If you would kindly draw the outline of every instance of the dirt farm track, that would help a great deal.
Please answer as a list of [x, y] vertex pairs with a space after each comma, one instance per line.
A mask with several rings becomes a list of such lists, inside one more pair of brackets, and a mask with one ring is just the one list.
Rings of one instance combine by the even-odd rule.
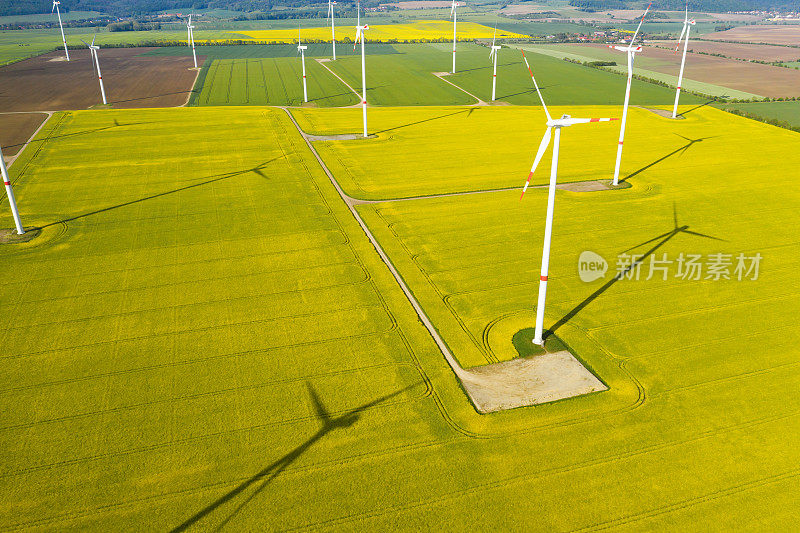
[[17, 155], [28, 140], [44, 121], [47, 117], [47, 113], [13, 113], [2, 115], [2, 120], [3, 126], [0, 130], [0, 144], [4, 156], [8, 157]]
[[[0, 68], [0, 112], [19, 111], [47, 111], [85, 109], [102, 103], [98, 81], [94, 74], [88, 50], [71, 50], [71, 62], [63, 61], [63, 52], [57, 51]], [[182, 105], [186, 102], [198, 72], [191, 69], [192, 57], [152, 57], [140, 55], [153, 48], [109, 48], [100, 50], [100, 64], [108, 102], [114, 108], [172, 107]]]

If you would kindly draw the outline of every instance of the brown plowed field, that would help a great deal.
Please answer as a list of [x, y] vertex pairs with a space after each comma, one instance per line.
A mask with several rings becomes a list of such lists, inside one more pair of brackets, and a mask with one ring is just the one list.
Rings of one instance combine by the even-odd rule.
[[[690, 40], [689, 49], [693, 51], [714, 54], [721, 54], [728, 57], [746, 60], [775, 61], [800, 61], [800, 49], [783, 46], [752, 44], [743, 44], [722, 42], [698, 41]], [[674, 50], [676, 41], [651, 41], [650, 44], [668, 49]]]
[[797, 45], [800, 46], [800, 25], [767, 25], [763, 26], [743, 26], [720, 32], [709, 33], [702, 35], [704, 39], [761, 43]]
[[43, 113], [16, 113], [12, 114], [4, 114], [0, 115], [0, 144], [4, 156], [9, 157], [18, 154], [24, 145], [42, 123], [47, 118], [47, 114]]
[[[61, 60], [61, 52], [54, 52], [6, 66], [0, 68], [0, 111], [74, 110], [87, 108], [102, 103], [98, 81], [93, 71], [88, 50], [76, 50], [70, 52], [72, 60], [68, 62]], [[192, 57], [175, 57], [139, 56], [152, 48], [109, 48], [100, 50], [100, 64], [108, 101], [114, 108], [169, 107], [184, 105], [191, 90], [198, 71], [188, 69], [192, 64]]]
[[[783, 97], [800, 96], [800, 71], [791, 69], [700, 54], [691, 54], [687, 59], [684, 76], [688, 79], [713, 84], [754, 94], [776, 98]], [[681, 55], [669, 50], [648, 45], [636, 60], [641, 68], [677, 76], [680, 65]], [[592, 44], [587, 46], [603, 49], [605, 45]]]

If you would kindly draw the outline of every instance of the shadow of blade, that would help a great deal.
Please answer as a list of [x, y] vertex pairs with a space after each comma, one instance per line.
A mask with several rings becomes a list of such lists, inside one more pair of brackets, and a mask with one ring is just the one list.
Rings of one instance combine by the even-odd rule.
[[313, 404], [316, 418], [323, 424], [319, 430], [307, 440], [276, 461], [272, 463], [205, 507], [185, 521], [170, 531], [174, 533], [182, 532], [193, 526], [222, 506], [234, 499], [256, 483], [262, 481], [260, 485], [225, 518], [214, 530], [218, 531], [223, 528], [273, 480], [318, 441], [333, 430], [352, 427], [359, 419], [362, 412], [387, 401], [411, 389], [420, 383], [415, 383], [350, 410], [339, 416], [334, 416], [324, 408], [323, 404], [311, 383], [306, 383]]
[[30, 142], [25, 142], [7, 146], [3, 146], [2, 149], [12, 148], [22, 146], [26, 144], [44, 143], [51, 140], [90, 134], [108, 130], [118, 127], [124, 127], [147, 124], [152, 124], [152, 122], [137, 122], [121, 124], [115, 119], [113, 125], [82, 131], [57, 135], [46, 136], [30, 140]]
[[709, 239], [727, 242], [727, 240], [696, 232], [690, 231], [688, 225], [678, 226], [677, 211], [675, 204], [673, 202], [673, 222], [674, 226], [672, 230], [656, 237], [645, 241], [623, 251], [622, 253], [626, 253], [636, 248], [658, 241], [655, 245], [645, 252], [622, 271], [617, 273], [615, 276], [577, 305], [554, 324], [543, 336], [545, 339], [556, 331], [574, 317], [587, 306], [610, 288], [616, 283], [621, 280], [632, 270], [639, 267], [645, 260], [675, 236], [681, 234], [686, 234]]
[[[624, 270], [618, 273], [611, 279], [581, 302], [557, 321], [551, 328], [544, 332], [543, 338], [546, 339], [574, 317], [581, 311], [619, 281], [623, 279], [630, 271], [642, 264], [644, 260], [665, 244], [676, 235], [680, 232], [680, 228], [673, 230], [666, 234], [662, 235], [663, 239], [646, 252]], [[652, 240], [645, 242], [652, 242]]]
[[52, 226], [77, 220], [132, 205], [177, 193], [241, 175], [250, 173], [254, 173], [266, 179], [267, 177], [260, 170], [272, 163], [286, 156], [282, 155], [273, 159], [251, 168], [243, 170], [208, 177], [212, 179], [163, 192], [111, 206], [43, 225], [35, 229], [43, 229]]
[[188, 94], [194, 91], [190, 89], [191, 90], [179, 91], [149, 96], [131, 98], [123, 100], [109, 101], [110, 106], [111, 105], [143, 100], [154, 99], [171, 96], [183, 94]]
[[392, 131], [420, 124], [449, 117], [452, 116], [465, 113], [469, 116], [474, 110], [474, 108], [470, 108], [450, 113], [417, 121], [386, 129], [375, 132], [372, 134], [378, 134], [390, 131]]
[[702, 108], [711, 104], [715, 102], [714, 100], [710, 100], [702, 104], [696, 106], [690, 109], [676, 115], [682, 117], [698, 109]]
[[621, 182], [625, 182], [641, 173], [678, 154], [686, 151], [696, 143], [713, 138], [716, 136], [693, 139], [689, 139], [678, 134], [678, 136], [688, 141], [685, 145], [681, 146], [673, 151], [650, 163], [638, 169], [630, 174], [619, 180]]

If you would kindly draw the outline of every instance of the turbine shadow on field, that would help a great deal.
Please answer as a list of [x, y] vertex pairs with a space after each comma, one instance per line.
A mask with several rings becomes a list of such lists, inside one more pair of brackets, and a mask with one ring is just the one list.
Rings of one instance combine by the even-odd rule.
[[194, 92], [193, 90], [186, 90], [184, 91], [178, 91], [156, 95], [133, 98], [122, 100], [110, 101], [109, 103], [110, 105], [129, 102], [142, 100], [153, 99], [181, 94], [188, 94]]
[[696, 110], [714, 103], [714, 100], [710, 100], [694, 107], [681, 113], [677, 114], [677, 116], [683, 117], [687, 114], [692, 112]]
[[450, 113], [417, 121], [386, 129], [375, 132], [372, 134], [378, 134], [390, 131], [392, 131], [432, 121], [441, 119], [460, 114], [466, 113], [468, 118], [477, 108], [472, 107], [472, 108], [460, 110], [455, 112]]
[[47, 224], [35, 229], [43, 229], [55, 225], [69, 222], [128, 206], [180, 192], [234, 177], [250, 173], [254, 173], [265, 179], [270, 179], [261, 170], [271, 163], [286, 156], [279, 156], [270, 160], [248, 169], [210, 176], [204, 181], [145, 197], [100, 209]]
[[329, 433], [337, 429], [346, 429], [352, 427], [359, 419], [362, 413], [416, 386], [413, 384], [348, 411], [336, 417], [326, 409], [311, 383], [307, 382], [308, 393], [313, 404], [316, 417], [322, 425], [316, 432], [304, 442], [279, 459], [264, 468], [196, 513], [171, 531], [175, 533], [185, 531], [226, 503], [231, 501], [256, 483], [261, 482], [247, 498], [237, 505], [225, 519], [216, 527], [215, 531], [221, 530], [272, 481], [312, 446]]
[[634, 255], [636, 259], [631, 261], [631, 264], [617, 274], [559, 319], [550, 329], [546, 330], [543, 336], [546, 339], [574, 317], [581, 311], [634, 269], [639, 267], [646, 259], [673, 238], [681, 233], [718, 241], [726, 241], [720, 238], [688, 230], [689, 225], [678, 226], [677, 215], [675, 204], [673, 204], [673, 229], [670, 231], [626, 249], [622, 253], [627, 253], [637, 248], [656, 242], [656, 244], [643, 253]]
[[[530, 94], [535, 94], [535, 89], [530, 89], [515, 93], [499, 96], [498, 95], [497, 100], [501, 100], [507, 98], [509, 98], [515, 96]], [[546, 88], [540, 88], [540, 90], [544, 90]]]
[[706, 137], [695, 139], [690, 139], [678, 134], [674, 134], [689, 142], [684, 145], [654, 161], [642, 167], [621, 179], [618, 181], [622, 182], [626, 182], [631, 178], [645, 171], [671, 157], [680, 153], [683, 154], [692, 146], [696, 143], [709, 139], [715, 138], [717, 136]]
[[[34, 139], [30, 141], [30, 145], [39, 142], [46, 142], [55, 139], [91, 134], [112, 129], [118, 127], [124, 127], [147, 124], [151, 124], [154, 122], [137, 122], [121, 124], [115, 119], [113, 125], [77, 132], [56, 135], [46, 136], [40, 139]], [[16, 147], [19, 146], [23, 146], [27, 143], [24, 142], [13, 145], [3, 146], [3, 149]]]
[[[461, 74], [459, 73], [481, 70], [492, 69], [494, 65], [489, 65], [487, 66], [475, 67], [467, 69], [459, 69], [456, 74]], [[498, 63], [498, 68], [501, 67], [517, 65], [522, 64], [519, 60], [514, 62], [506, 63]]]

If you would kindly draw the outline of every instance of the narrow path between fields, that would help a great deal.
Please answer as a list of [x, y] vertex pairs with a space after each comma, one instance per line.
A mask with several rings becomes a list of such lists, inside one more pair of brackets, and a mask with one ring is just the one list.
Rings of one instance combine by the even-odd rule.
[[[361, 105], [362, 96], [351, 86], [342, 78], [331, 69], [325, 64], [329, 60], [319, 59], [315, 59], [317, 62], [319, 64], [327, 70], [334, 76], [359, 98], [359, 103], [355, 104], [351, 106], [343, 106], [339, 108], [349, 108], [360, 107]], [[302, 131], [298, 126], [298, 130]]]
[[6, 166], [10, 169], [12, 165], [19, 157], [42, 129], [53, 115], [55, 111], [36, 111], [34, 112], [2, 112], [1, 114], [25, 114], [30, 113], [43, 114], [47, 115], [45, 119], [33, 133], [15, 155], [11, 156], [2, 156], [6, 162]]
[[288, 108], [281, 108], [285, 111], [335, 188], [383, 261], [387, 266], [409, 301], [420, 319], [435, 341], [448, 363], [459, 378], [465, 372], [456, 360], [445, 343], [408, 287], [379, 243], [358, 213], [351, 197], [345, 193], [312, 144], [291, 113]]
[[461, 87], [443, 77], [451, 74], [447, 72], [433, 72], [432, 74], [441, 80], [449, 84], [468, 95], [476, 100], [476, 104], [470, 104], [473, 106], [486, 106], [489, 104], [475, 95], [467, 91]]
[[[314, 147], [311, 139], [300, 127], [288, 108], [281, 107], [286, 113], [353, 216], [400, 287], [422, 323], [436, 343], [439, 349], [478, 412], [485, 413], [544, 403], [608, 389], [568, 351], [547, 351], [541, 355], [519, 358], [469, 369], [461, 367], [396, 268], [373, 234], [356, 210], [356, 205], [367, 202], [356, 200], [345, 193]], [[449, 196], [474, 193], [467, 192], [441, 196]]]

